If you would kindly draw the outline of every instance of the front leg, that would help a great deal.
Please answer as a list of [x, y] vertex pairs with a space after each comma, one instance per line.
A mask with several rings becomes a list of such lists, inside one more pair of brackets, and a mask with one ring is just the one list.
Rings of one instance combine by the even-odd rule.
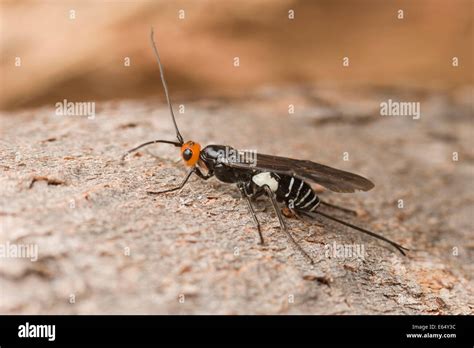
[[252, 205], [251, 199], [248, 194], [245, 187], [245, 184], [241, 183], [238, 183], [237, 186], [241, 192], [242, 198], [244, 198], [246, 201], [249, 211], [251, 214], [257, 229], [260, 239], [260, 244], [264, 246], [264, 241], [263, 236], [261, 232], [261, 228], [254, 209]]
[[215, 175], [213, 175], [213, 174], [209, 172], [205, 175], [202, 173], [198, 167], [195, 167], [196, 176], [197, 174], [201, 179], [206, 180], [207, 180]]
[[180, 184], [180, 185], [174, 188], [169, 189], [161, 191], [147, 191], [148, 194], [154, 194], [154, 195], [166, 193], [175, 191], [179, 190], [184, 187], [184, 186], [187, 182], [193, 173], [194, 173], [200, 177], [200, 178], [206, 180], [213, 176], [209, 174], [208, 175], [204, 175], [197, 167], [193, 167], [187, 174], [186, 176]]

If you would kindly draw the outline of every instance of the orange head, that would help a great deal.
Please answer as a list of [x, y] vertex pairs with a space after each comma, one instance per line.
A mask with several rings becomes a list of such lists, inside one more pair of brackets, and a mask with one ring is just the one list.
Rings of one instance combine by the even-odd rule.
[[181, 155], [186, 165], [191, 166], [192, 166], [196, 165], [199, 159], [201, 147], [199, 143], [196, 143], [192, 141], [188, 141], [181, 146]]

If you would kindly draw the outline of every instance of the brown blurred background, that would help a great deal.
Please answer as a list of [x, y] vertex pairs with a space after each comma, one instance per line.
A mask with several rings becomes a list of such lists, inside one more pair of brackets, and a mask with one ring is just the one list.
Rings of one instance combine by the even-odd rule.
[[[156, 38], [173, 98], [227, 97], [244, 96], [269, 86], [329, 84], [349, 86], [365, 85], [432, 88], [446, 90], [472, 83], [473, 0], [409, 0], [405, 1], [351, 0], [294, 1], [290, 0], [267, 1], [238, 1], [1, 1], [1, 75], [0, 108], [11, 109], [55, 103], [62, 100], [98, 100], [140, 98], [152, 95], [162, 99], [158, 70], [149, 42], [150, 26], [155, 26]], [[342, 60], [346, 55], [350, 60], [350, 67], [342, 67]], [[240, 68], [233, 67], [234, 57], [240, 57]], [[452, 59], [459, 57], [459, 67], [452, 67]], [[294, 21], [287, 18], [290, 9], [295, 11]], [[15, 67], [15, 57], [21, 57], [21, 67]], [[124, 57], [130, 57], [131, 65], [124, 67]], [[404, 19], [397, 18], [399, 8], [404, 11]], [[185, 19], [179, 19], [180, 10], [184, 10]], [[74, 10], [76, 18], [70, 19], [70, 10]]]

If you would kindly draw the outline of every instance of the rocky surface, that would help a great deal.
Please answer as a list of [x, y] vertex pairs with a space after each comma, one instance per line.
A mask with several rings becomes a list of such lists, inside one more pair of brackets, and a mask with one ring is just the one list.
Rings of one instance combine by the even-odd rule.
[[[154, 101], [122, 101], [98, 103], [94, 120], [83, 116], [58, 116], [50, 106], [2, 114], [0, 151], [1, 245], [37, 245], [37, 259], [0, 257], [0, 313], [85, 313], [306, 314], [472, 314], [474, 306], [472, 273], [474, 275], [472, 113], [472, 89], [449, 92], [368, 88], [357, 92], [320, 87], [283, 90], [265, 90], [253, 97], [240, 100], [178, 101], [185, 105], [185, 112], [177, 117], [184, 137], [206, 144], [219, 143], [262, 152], [311, 160], [361, 174], [375, 181], [376, 187], [368, 193], [346, 194], [320, 193], [325, 200], [357, 210], [356, 218], [334, 211], [330, 213], [375, 231], [412, 249], [406, 258], [380, 242], [322, 219], [317, 223], [286, 219], [294, 236], [316, 261], [312, 267], [281, 232], [270, 205], [263, 199], [258, 205], [266, 246], [258, 246], [258, 235], [237, 189], [213, 179], [205, 182], [195, 177], [181, 192], [158, 197], [147, 195], [146, 191], [169, 188], [179, 182], [186, 173], [176, 148], [164, 144], [152, 146], [120, 162], [122, 152], [142, 142], [158, 138], [174, 139], [172, 124], [165, 106]], [[421, 101], [421, 119], [379, 115], [379, 103], [389, 99]], [[329, 251], [342, 244], [364, 247], [364, 258], [345, 257]], [[295, 104], [295, 114], [288, 114], [288, 104]]]

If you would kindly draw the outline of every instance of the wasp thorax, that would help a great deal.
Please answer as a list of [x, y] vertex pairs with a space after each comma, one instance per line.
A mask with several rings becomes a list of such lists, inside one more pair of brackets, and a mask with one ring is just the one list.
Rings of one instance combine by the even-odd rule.
[[182, 145], [181, 150], [181, 155], [187, 166], [194, 166], [197, 162], [199, 158], [201, 148], [200, 144], [197, 143], [192, 141], [189, 141]]

